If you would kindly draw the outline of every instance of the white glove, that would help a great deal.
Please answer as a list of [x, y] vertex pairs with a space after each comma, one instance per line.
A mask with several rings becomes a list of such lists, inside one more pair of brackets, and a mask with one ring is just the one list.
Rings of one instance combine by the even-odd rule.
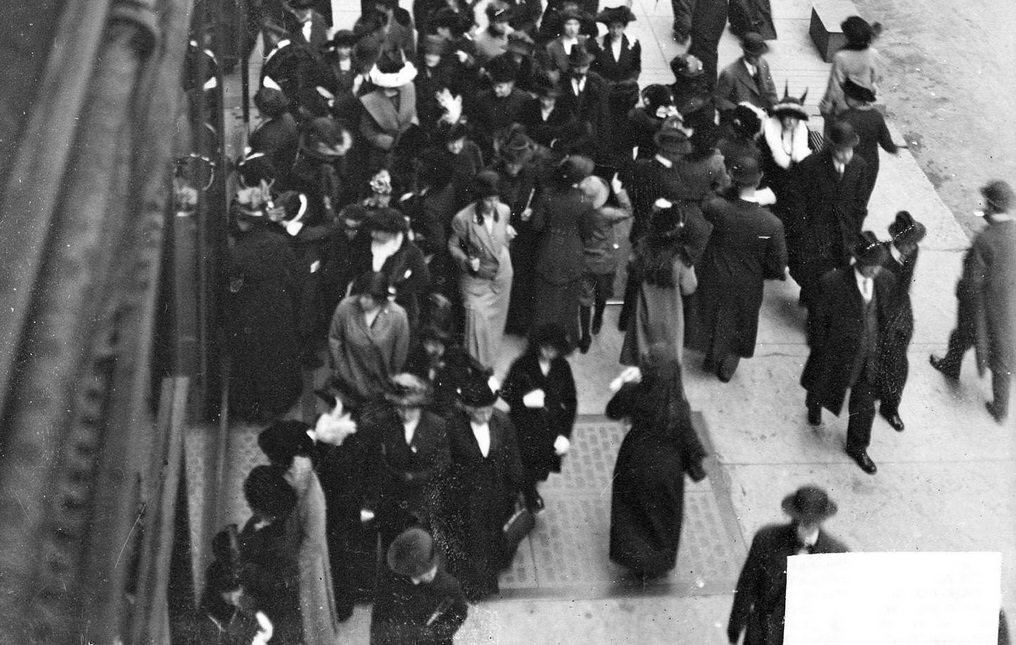
[[660, 197], [653, 203], [653, 208], [657, 210], [665, 210], [670, 208], [673, 206], [673, 202], [662, 197]]
[[345, 439], [357, 431], [357, 424], [348, 413], [344, 411], [341, 401], [337, 401], [335, 408], [319, 417], [312, 432], [314, 440], [330, 445], [341, 446]]
[[501, 385], [501, 381], [495, 375], [491, 375], [488, 379], [487, 383], [492, 392], [498, 393], [500, 389]]
[[255, 635], [251, 645], [267, 645], [271, 639], [274, 633], [274, 628], [269, 618], [263, 612], [259, 611], [254, 614], [260, 629]]
[[374, 519], [375, 515], [372, 511], [365, 509], [360, 509], [360, 522], [368, 522]]
[[523, 396], [522, 402], [525, 407], [535, 409], [543, 408], [545, 404], [545, 392], [541, 389], [536, 389]]
[[622, 183], [619, 178], [616, 172], [610, 180], [610, 185], [614, 193], [616, 194], [620, 193], [623, 189]]
[[639, 383], [642, 377], [640, 368], [633, 366], [625, 369], [610, 383], [609, 388], [611, 392], [618, 392], [625, 383]]
[[557, 456], [563, 456], [569, 451], [570, 445], [570, 440], [566, 437], [562, 435], [558, 435], [554, 442], [554, 451]]

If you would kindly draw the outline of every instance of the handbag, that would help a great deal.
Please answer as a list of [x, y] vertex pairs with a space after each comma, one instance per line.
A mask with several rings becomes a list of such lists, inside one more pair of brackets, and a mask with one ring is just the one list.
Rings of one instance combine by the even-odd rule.
[[521, 504], [517, 504], [517, 511], [503, 524], [504, 550], [504, 565], [509, 566], [514, 558], [520, 543], [533, 529], [536, 523], [534, 514]]

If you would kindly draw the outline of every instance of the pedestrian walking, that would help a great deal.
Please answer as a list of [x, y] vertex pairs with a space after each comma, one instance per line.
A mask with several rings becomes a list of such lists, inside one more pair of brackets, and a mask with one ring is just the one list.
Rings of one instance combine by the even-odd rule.
[[382, 578], [371, 615], [370, 645], [451, 645], [455, 634], [464, 622], [468, 613], [468, 606], [459, 582], [445, 570], [439, 552], [430, 534], [420, 528], [410, 528], [396, 538], [386, 552], [387, 572]]
[[807, 95], [807, 90], [799, 97], [791, 97], [785, 85], [784, 97], [770, 109], [770, 116], [763, 121], [763, 132], [760, 143], [762, 162], [761, 167], [768, 186], [774, 193], [776, 201], [772, 208], [773, 213], [784, 220], [787, 212], [790, 195], [792, 178], [799, 163], [811, 154], [809, 143], [809, 131], [806, 123], [810, 118], [803, 105]]
[[510, 225], [510, 210], [500, 199], [497, 174], [492, 171], [483, 171], [477, 175], [474, 189], [475, 201], [457, 213], [452, 222], [452, 231], [448, 241], [448, 251], [461, 271], [459, 283], [465, 312], [465, 348], [484, 366], [493, 366], [501, 345], [507, 318], [513, 274], [509, 245], [514, 236], [514, 230]]
[[975, 348], [976, 364], [981, 375], [986, 367], [992, 374], [993, 400], [985, 404], [989, 413], [999, 424], [1007, 417], [1009, 403], [1011, 376], [1016, 367], [1016, 298], [1013, 287], [1016, 282], [1016, 223], [1010, 211], [1014, 204], [1014, 191], [1005, 181], [995, 180], [985, 185], [981, 190], [985, 205], [984, 212], [988, 226], [976, 236], [964, 259], [963, 273], [957, 286], [958, 312], [957, 326], [950, 336], [947, 354], [942, 358], [932, 355], [930, 361], [933, 367], [952, 380], [959, 378], [962, 359], [968, 349]]
[[888, 330], [882, 348], [884, 354], [885, 376], [884, 389], [879, 412], [897, 432], [906, 428], [899, 414], [900, 405], [909, 370], [907, 354], [914, 329], [914, 320], [910, 292], [919, 252], [919, 244], [926, 234], [926, 228], [907, 211], [899, 211], [889, 227], [890, 241], [884, 244], [890, 253], [884, 265], [884, 269], [896, 276], [897, 284], [897, 296], [888, 325]]
[[[717, 77], [718, 46], [726, 25], [728, 14], [728, 0], [697, 0], [693, 3], [689, 0], [684, 1], [692, 7], [689, 33], [691, 41], [687, 52], [702, 61], [704, 70], [704, 77], [711, 91], [715, 86]], [[672, 0], [673, 4], [682, 0]]]
[[693, 296], [695, 316], [689, 323], [689, 347], [705, 354], [705, 370], [715, 372], [722, 382], [731, 380], [741, 358], [753, 357], [757, 334], [759, 313], [763, 297], [764, 279], [785, 280], [786, 250], [782, 223], [770, 212], [755, 201], [755, 192], [762, 175], [754, 159], [744, 158], [733, 164], [731, 180], [734, 186], [724, 196], [708, 201], [702, 215], [714, 226], [698, 272], [698, 288]]
[[850, 16], [839, 25], [846, 40], [845, 46], [834, 54], [826, 91], [819, 105], [819, 110], [828, 125], [834, 122], [842, 111], [847, 109], [842, 87], [846, 80], [850, 79], [859, 85], [877, 93], [881, 75], [881, 61], [877, 50], [871, 45], [881, 32], [881, 27], [879, 23], [870, 24], [859, 16]]
[[880, 165], [879, 147], [891, 154], [896, 155], [900, 148], [893, 140], [882, 114], [872, 106], [876, 98], [874, 91], [859, 84], [848, 78], [843, 85], [843, 94], [847, 108], [838, 114], [838, 119], [850, 123], [860, 139], [855, 153], [865, 160], [868, 166], [867, 181], [867, 191], [869, 196], [873, 191], [876, 183]]
[[867, 163], [853, 152], [860, 140], [849, 123], [837, 122], [832, 127], [824, 149], [820, 153], [811, 155], [800, 162], [791, 180], [790, 202], [785, 222], [790, 274], [801, 287], [800, 303], [811, 308], [819, 297], [819, 282], [828, 270], [848, 265], [850, 249], [861, 230], [867, 214]]
[[714, 93], [716, 108], [720, 111], [722, 120], [726, 120], [729, 112], [744, 101], [764, 110], [768, 110], [778, 103], [777, 93], [768, 62], [762, 57], [768, 50], [768, 46], [757, 32], [747, 32], [741, 39], [742, 56], [722, 70], [718, 78]]
[[527, 508], [535, 513], [544, 509], [544, 502], [537, 490], [537, 483], [546, 481], [550, 472], [560, 472], [564, 456], [568, 453], [577, 409], [577, 393], [571, 367], [566, 358], [570, 348], [563, 330], [558, 324], [551, 323], [534, 329], [523, 354], [513, 362], [503, 383], [501, 396], [510, 408], [510, 417], [517, 434], [521, 460], [526, 472], [526, 480], [522, 489]]
[[692, 425], [690, 407], [684, 392], [680, 366], [670, 347], [665, 345], [653, 345], [640, 358], [638, 376], [624, 383], [607, 404], [606, 415], [612, 419], [631, 419], [631, 426], [620, 447], [613, 472], [609, 558], [642, 579], [663, 575], [675, 567], [683, 518], [683, 491], [685, 473], [696, 483], [706, 477], [702, 462], [706, 454]]
[[837, 506], [821, 488], [814, 486], [804, 486], [782, 500], [781, 508], [791, 519], [790, 524], [770, 525], [761, 528], [753, 537], [749, 552], [737, 582], [727, 630], [729, 644], [736, 645], [744, 632], [744, 645], [781, 645], [783, 641], [787, 580], [787, 558], [791, 556], [824, 553], [843, 553], [848, 551], [846, 546], [823, 529], [821, 525], [838, 511]]
[[890, 273], [882, 270], [889, 254], [873, 233], [865, 231], [859, 238], [853, 249], [855, 265], [830, 271], [820, 279], [819, 299], [809, 312], [808, 331], [809, 354], [801, 379], [801, 384], [807, 392], [806, 403], [809, 425], [820, 425], [823, 407], [838, 416], [849, 388], [850, 392], [846, 452], [868, 474], [875, 474], [877, 467], [867, 454], [875, 412], [875, 400], [881, 398], [884, 369], [882, 347], [889, 332], [889, 323], [896, 297], [896, 278]]

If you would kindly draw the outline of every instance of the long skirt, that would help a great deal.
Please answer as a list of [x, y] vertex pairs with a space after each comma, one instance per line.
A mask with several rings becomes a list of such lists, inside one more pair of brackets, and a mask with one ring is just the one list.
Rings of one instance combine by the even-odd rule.
[[465, 313], [465, 348], [478, 362], [487, 367], [493, 367], [502, 343], [510, 299], [510, 290], [512, 278], [510, 274], [506, 278], [498, 277], [492, 280], [466, 276], [459, 279]]
[[583, 282], [581, 276], [573, 281], [557, 284], [546, 281], [541, 275], [537, 274], [533, 280], [534, 302], [532, 325], [534, 329], [549, 323], [558, 323], [565, 332], [570, 346], [574, 347], [579, 338], [578, 315], [580, 298], [583, 288]]

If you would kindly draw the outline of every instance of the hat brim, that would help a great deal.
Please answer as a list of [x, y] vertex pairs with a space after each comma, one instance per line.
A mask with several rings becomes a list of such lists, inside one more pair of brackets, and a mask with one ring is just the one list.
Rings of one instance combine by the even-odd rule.
[[864, 253], [852, 253], [853, 258], [858, 266], [882, 266], [889, 258], [889, 253], [884, 246], [880, 244], [876, 247], [868, 250]]
[[386, 89], [396, 89], [412, 82], [418, 73], [414, 65], [407, 60], [398, 72], [390, 73], [381, 72], [376, 65], [369, 71], [369, 79], [375, 86]]
[[837, 149], [856, 148], [860, 140], [859, 136], [855, 133], [848, 139], [841, 142], [836, 142], [830, 139], [827, 140], [829, 147], [833, 149]]
[[596, 57], [589, 53], [585, 53], [581, 58], [569, 58], [569, 68], [573, 68], [580, 67], [590, 66]]
[[403, 396], [391, 393], [387, 393], [383, 395], [387, 401], [395, 405], [405, 407], [423, 407], [432, 403], [432, 398], [426, 394], [412, 394]]
[[806, 121], [810, 118], [808, 114], [803, 107], [795, 104], [784, 104], [774, 106], [771, 111], [772, 116], [778, 117], [789, 116]]
[[761, 55], [767, 53], [769, 50], [769, 46], [764, 41], [760, 43], [741, 44], [741, 48], [744, 53], [751, 55]]
[[798, 508], [795, 502], [796, 498], [796, 494], [791, 494], [785, 497], [781, 505], [783, 511], [792, 518], [796, 520], [806, 520], [819, 521], [827, 519], [837, 513], [838, 509], [837, 504], [828, 498], [826, 502], [825, 508], [816, 513], [807, 513]]
[[893, 242], [910, 243], [920, 243], [927, 235], [927, 227], [920, 222], [914, 221], [912, 225], [892, 236]]

